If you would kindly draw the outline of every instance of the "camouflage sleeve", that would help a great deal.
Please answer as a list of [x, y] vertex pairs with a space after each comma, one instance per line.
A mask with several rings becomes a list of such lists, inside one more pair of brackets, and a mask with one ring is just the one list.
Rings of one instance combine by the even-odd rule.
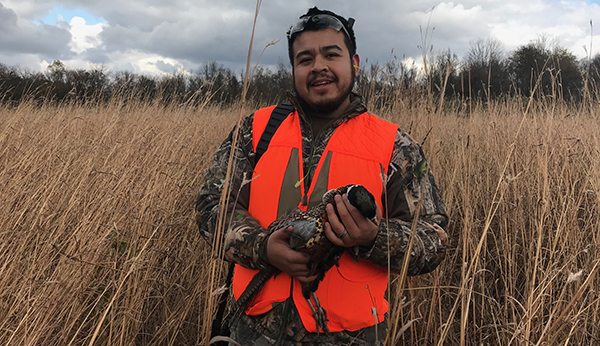
[[[253, 115], [244, 119], [240, 127], [239, 139], [234, 151], [233, 172], [230, 184], [230, 195], [224, 222], [226, 226], [223, 245], [225, 259], [250, 269], [263, 269], [267, 264], [263, 240], [267, 237], [267, 230], [259, 224], [257, 220], [248, 214], [249, 194], [249, 186], [248, 182], [252, 177], [254, 157], [254, 152], [252, 144], [252, 127]], [[226, 176], [228, 162], [230, 157], [233, 138], [235, 127], [216, 152], [214, 159], [205, 176], [205, 181], [198, 195], [196, 203], [196, 219], [201, 234], [209, 244], [214, 245], [219, 215], [219, 203]]]
[[374, 264], [387, 269], [389, 255], [391, 271], [398, 273], [402, 270], [403, 259], [409, 243], [413, 216], [418, 205], [422, 190], [424, 192], [415, 237], [410, 253], [408, 275], [419, 275], [433, 271], [441, 262], [445, 256], [446, 249], [434, 231], [430, 231], [422, 222], [435, 223], [446, 229], [448, 219], [446, 210], [432, 173], [427, 171], [427, 162], [420, 146], [403, 131], [399, 129], [397, 134], [393, 153], [389, 168], [386, 187], [387, 219], [383, 219], [380, 225], [379, 232], [372, 247], [359, 256], [369, 260]]

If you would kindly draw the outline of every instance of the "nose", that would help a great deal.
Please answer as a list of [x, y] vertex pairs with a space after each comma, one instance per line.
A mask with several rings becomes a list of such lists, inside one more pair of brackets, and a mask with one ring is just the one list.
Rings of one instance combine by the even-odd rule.
[[317, 55], [314, 59], [314, 63], [312, 68], [312, 72], [315, 73], [319, 73], [328, 70], [328, 66], [326, 60], [321, 55]]

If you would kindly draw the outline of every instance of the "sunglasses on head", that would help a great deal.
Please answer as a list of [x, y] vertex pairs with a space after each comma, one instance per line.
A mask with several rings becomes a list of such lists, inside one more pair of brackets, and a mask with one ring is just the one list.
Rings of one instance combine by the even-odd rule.
[[[304, 31], [310, 29], [332, 28], [338, 31], [342, 31], [350, 40], [351, 38], [346, 28], [341, 21], [337, 18], [328, 14], [318, 14], [299, 19], [294, 25], [292, 25], [288, 33], [288, 39], [293, 35]], [[348, 21], [349, 27], [353, 27], [354, 20], [353, 18], [349, 18]]]

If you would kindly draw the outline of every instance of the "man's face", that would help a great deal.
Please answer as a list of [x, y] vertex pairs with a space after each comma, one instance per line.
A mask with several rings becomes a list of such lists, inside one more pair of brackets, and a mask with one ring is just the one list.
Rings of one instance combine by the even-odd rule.
[[320, 114], [336, 116], [350, 104], [349, 95], [353, 87], [354, 79], [358, 74], [358, 67], [353, 67], [359, 65], [359, 58], [356, 53], [350, 60], [349, 52], [344, 41], [344, 34], [333, 29], [327, 28], [317, 31], [307, 31], [300, 34], [295, 40], [292, 47], [293, 51], [293, 69], [294, 87], [298, 95], [315, 111]]

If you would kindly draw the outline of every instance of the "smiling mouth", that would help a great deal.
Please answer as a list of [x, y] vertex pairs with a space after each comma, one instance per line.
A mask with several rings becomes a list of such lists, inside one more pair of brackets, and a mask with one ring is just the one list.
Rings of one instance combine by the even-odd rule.
[[310, 85], [314, 87], [321, 86], [333, 83], [333, 81], [321, 81], [319, 82], [313, 83]]

